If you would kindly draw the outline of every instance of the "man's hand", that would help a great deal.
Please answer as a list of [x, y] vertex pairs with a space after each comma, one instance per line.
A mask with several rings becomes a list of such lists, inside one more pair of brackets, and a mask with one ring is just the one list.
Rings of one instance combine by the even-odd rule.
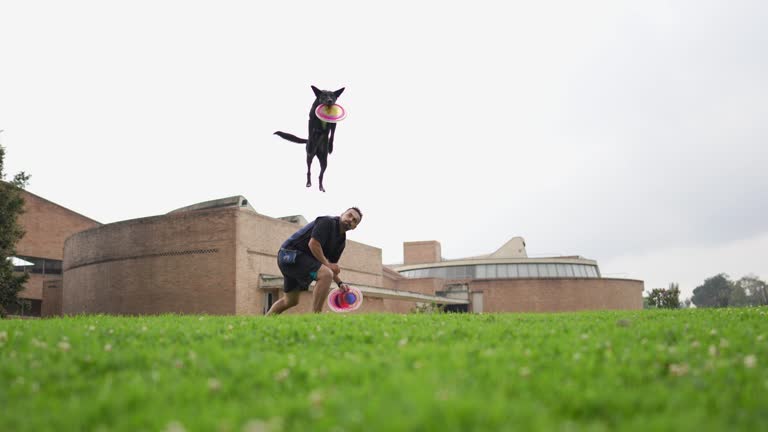
[[334, 263], [329, 263], [328, 266], [333, 272], [334, 276], [338, 275], [340, 272], [341, 271], [339, 265]]
[[339, 289], [344, 293], [349, 292], [350, 288], [348, 284], [344, 283], [343, 283], [339, 285]]

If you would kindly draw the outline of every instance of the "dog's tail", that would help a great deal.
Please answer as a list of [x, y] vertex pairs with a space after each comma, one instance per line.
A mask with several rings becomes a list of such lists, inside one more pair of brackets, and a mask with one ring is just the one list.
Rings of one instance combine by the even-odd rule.
[[286, 140], [296, 143], [303, 144], [305, 144], [309, 141], [306, 139], [300, 138], [288, 133], [286, 133], [279, 131], [277, 131], [273, 133]]

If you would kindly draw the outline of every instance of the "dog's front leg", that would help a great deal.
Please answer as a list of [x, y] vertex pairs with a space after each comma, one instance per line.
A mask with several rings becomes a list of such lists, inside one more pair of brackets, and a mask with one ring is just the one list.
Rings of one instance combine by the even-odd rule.
[[331, 123], [330, 125], [329, 123], [329, 136], [328, 140], [329, 144], [329, 149], [328, 153], [331, 154], [333, 151], [333, 145], [335, 133], [336, 125], [335, 123]]

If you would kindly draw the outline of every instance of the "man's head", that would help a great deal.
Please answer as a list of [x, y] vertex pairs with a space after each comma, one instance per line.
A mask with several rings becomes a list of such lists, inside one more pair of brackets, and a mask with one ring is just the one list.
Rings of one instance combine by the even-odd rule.
[[362, 218], [362, 213], [358, 207], [352, 207], [348, 209], [341, 215], [340, 220], [341, 226], [344, 231], [354, 230], [360, 222]]

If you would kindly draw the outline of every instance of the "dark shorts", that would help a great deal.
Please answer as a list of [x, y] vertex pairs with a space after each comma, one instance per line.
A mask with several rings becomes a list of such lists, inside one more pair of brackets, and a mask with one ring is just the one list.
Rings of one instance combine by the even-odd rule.
[[298, 252], [295, 262], [291, 264], [283, 263], [280, 258], [280, 254], [278, 254], [278, 265], [284, 277], [284, 292], [308, 290], [309, 286], [313, 280], [317, 279], [317, 272], [322, 264], [312, 256], [302, 252]]

